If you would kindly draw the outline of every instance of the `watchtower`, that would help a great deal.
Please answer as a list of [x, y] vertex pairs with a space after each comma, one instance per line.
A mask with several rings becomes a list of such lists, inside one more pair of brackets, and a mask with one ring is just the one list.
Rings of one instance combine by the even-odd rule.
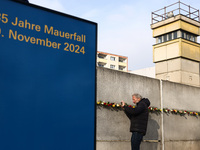
[[156, 40], [156, 44], [153, 45], [153, 62], [155, 63], [156, 77], [160, 79], [196, 86], [200, 86], [200, 45], [197, 41], [197, 37], [200, 35], [200, 31], [199, 29], [200, 25], [199, 18], [199, 10], [196, 9], [179, 1], [179, 2], [173, 4], [153, 12], [152, 13], [152, 19], [151, 28], [153, 31], [153, 36]]

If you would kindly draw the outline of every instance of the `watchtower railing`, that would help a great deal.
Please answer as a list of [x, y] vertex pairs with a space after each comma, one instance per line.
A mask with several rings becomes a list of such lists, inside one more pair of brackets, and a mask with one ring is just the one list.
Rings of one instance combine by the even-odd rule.
[[199, 15], [199, 10], [194, 8], [189, 5], [187, 5], [179, 1], [180, 2], [177, 2], [168, 6], [153, 12], [152, 11], [151, 17], [152, 15], [151, 24], [152, 24], [162, 21], [169, 18], [180, 14], [185, 16], [191, 19], [198, 21], [200, 20]]

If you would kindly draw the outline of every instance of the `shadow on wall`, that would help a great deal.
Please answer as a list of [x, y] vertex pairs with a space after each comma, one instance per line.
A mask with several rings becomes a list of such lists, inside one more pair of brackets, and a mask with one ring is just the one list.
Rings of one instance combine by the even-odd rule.
[[[159, 120], [159, 118], [156, 114], [155, 117], [153, 114], [153, 117], [151, 113], [149, 116], [149, 117], [147, 129], [147, 132], [143, 140], [146, 142], [143, 142], [143, 145], [144, 149], [146, 149], [145, 147], [149, 146], [148, 147], [148, 150], [156, 150], [160, 147], [158, 146], [160, 142], [159, 133], [160, 125], [158, 124]], [[158, 120], [155, 120], [156, 119]]]
[[160, 134], [158, 132], [160, 128], [160, 126], [156, 120], [155, 121], [151, 115], [149, 115], [148, 125], [147, 128], [147, 132], [144, 138], [144, 140], [159, 140], [158, 135]]

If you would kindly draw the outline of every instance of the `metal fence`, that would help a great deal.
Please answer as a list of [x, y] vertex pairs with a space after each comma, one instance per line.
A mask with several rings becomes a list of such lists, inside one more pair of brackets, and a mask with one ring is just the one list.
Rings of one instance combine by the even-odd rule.
[[151, 17], [152, 15], [151, 24], [152, 24], [162, 21], [171, 17], [173, 17], [180, 14], [185, 16], [191, 19], [198, 21], [200, 20], [199, 15], [199, 10], [194, 8], [189, 5], [187, 5], [179, 1], [175, 3], [163, 8], [156, 11], [152, 12]]

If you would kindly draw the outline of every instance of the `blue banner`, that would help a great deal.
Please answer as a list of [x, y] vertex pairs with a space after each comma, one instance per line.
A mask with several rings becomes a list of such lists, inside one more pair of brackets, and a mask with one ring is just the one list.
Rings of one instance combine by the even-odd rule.
[[96, 58], [97, 36], [97, 24], [92, 22], [33, 5], [13, 1], [1, 0], [0, 3], [0, 150], [95, 150], [95, 123], [96, 113], [95, 109], [96, 87]]

